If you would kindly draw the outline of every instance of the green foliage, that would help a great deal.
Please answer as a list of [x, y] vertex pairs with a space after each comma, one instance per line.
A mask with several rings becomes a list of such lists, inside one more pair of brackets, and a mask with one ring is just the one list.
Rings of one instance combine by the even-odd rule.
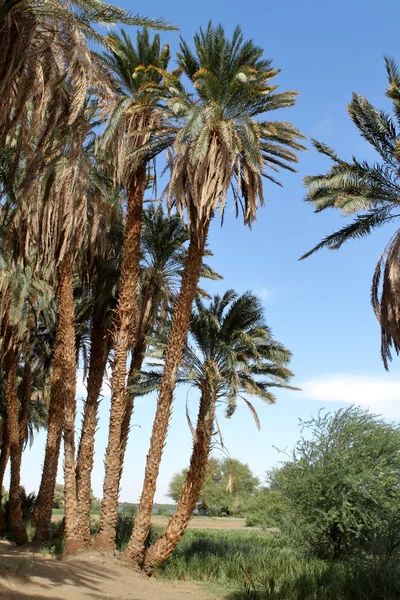
[[[270, 61], [262, 59], [263, 49], [256, 46], [252, 40], [244, 40], [240, 27], [236, 27], [231, 37], [227, 36], [222, 25], [214, 26], [210, 23], [208, 27], [194, 36], [193, 50], [182, 38], [178, 55], [178, 65], [180, 72], [187, 76], [193, 85], [196, 94], [185, 94], [177, 92], [170, 102], [171, 111], [181, 123], [174, 146], [175, 155], [171, 161], [171, 175], [168, 191], [168, 202], [174, 202], [179, 213], [187, 208], [191, 219], [200, 222], [211, 218], [218, 207], [223, 214], [229, 188], [232, 182], [234, 204], [237, 214], [243, 211], [244, 220], [249, 226], [255, 219], [258, 205], [263, 203], [262, 176], [277, 183], [272, 174], [281, 168], [294, 171], [292, 164], [298, 160], [294, 151], [305, 149], [299, 142], [303, 137], [290, 123], [265, 121], [272, 111], [294, 105], [297, 93], [290, 91], [277, 94], [273, 79], [279, 71], [273, 68]], [[212, 185], [213, 193], [208, 193], [206, 203], [201, 192], [204, 185]], [[212, 174], [213, 182], [207, 183], [207, 173]]]
[[[348, 108], [348, 112], [360, 135], [367, 141], [378, 156], [379, 162], [370, 163], [360, 160], [353, 156], [350, 162], [339, 158], [333, 149], [313, 139], [313, 144], [319, 153], [328, 157], [333, 164], [327, 173], [309, 176], [304, 179], [307, 190], [306, 201], [311, 202], [317, 212], [332, 208], [340, 210], [344, 216], [356, 215], [350, 223], [326, 237], [301, 258], [305, 258], [324, 247], [335, 251], [349, 240], [364, 238], [383, 225], [398, 221], [400, 188], [398, 175], [400, 162], [399, 149], [400, 127], [400, 74], [395, 61], [386, 56], [385, 63], [388, 80], [386, 95], [392, 102], [392, 115], [376, 108], [364, 97], [354, 93]], [[372, 304], [381, 326], [382, 336], [381, 351], [385, 369], [392, 358], [391, 350], [400, 351], [400, 329], [397, 317], [398, 311], [398, 302], [397, 283], [400, 272], [399, 249], [400, 238], [398, 230], [389, 241], [377, 264], [372, 283]]]
[[9, 498], [9, 494], [5, 487], [3, 485], [2, 490], [1, 501], [2, 505], [3, 505], [7, 502]]
[[127, 502], [123, 502], [119, 504], [119, 509], [120, 513], [128, 515], [135, 516], [137, 511], [137, 504]]
[[133, 515], [125, 514], [118, 514], [116, 526], [116, 536], [115, 540], [116, 542], [116, 546], [119, 551], [123, 551], [128, 544], [132, 532], [133, 524]]
[[[224, 459], [210, 458], [208, 463], [206, 479], [200, 494], [198, 509], [203, 514], [211, 516], [225, 516], [241, 514], [252, 496], [255, 492], [259, 483], [258, 478], [254, 476], [248, 466], [235, 459], [226, 458]], [[175, 474], [170, 482], [168, 495], [176, 501], [179, 499], [183, 484], [186, 478], [187, 470], [183, 469], [180, 473]]]
[[387, 423], [378, 417], [358, 408], [351, 407], [332, 414], [320, 415], [315, 419], [302, 424], [307, 433], [297, 444], [293, 453], [293, 457], [271, 475], [271, 481], [290, 504], [294, 516], [307, 527], [308, 542], [312, 553], [321, 556], [343, 557], [362, 548], [369, 549], [386, 539], [388, 555], [395, 550], [400, 541], [400, 515], [398, 510], [400, 499], [399, 477], [400, 473], [400, 430], [398, 426]]
[[226, 598], [232, 600], [397, 600], [400, 596], [400, 569], [397, 561], [391, 560], [387, 561], [380, 557], [361, 556], [342, 562], [306, 557], [281, 536], [252, 531], [208, 531], [188, 530], [176, 549], [173, 557], [158, 569], [161, 576], [168, 579], [194, 580], [204, 582], [214, 582], [222, 587], [225, 593], [232, 591]]
[[280, 492], [276, 490], [262, 489], [255, 494], [251, 499], [246, 510], [246, 525], [251, 527], [258, 526], [264, 528], [279, 528], [286, 524], [291, 515], [290, 510], [290, 505], [286, 497]]
[[[35, 492], [27, 494], [25, 489], [22, 485], [20, 488], [21, 507], [22, 513], [22, 517], [25, 524], [29, 523], [32, 519], [34, 510], [35, 510], [37, 500], [37, 496]], [[7, 524], [7, 530], [8, 528], [9, 502], [9, 498], [3, 503], [2, 508], [4, 512], [5, 523]]]
[[62, 484], [56, 484], [54, 493], [52, 509], [63, 509], [64, 507], [64, 485]]

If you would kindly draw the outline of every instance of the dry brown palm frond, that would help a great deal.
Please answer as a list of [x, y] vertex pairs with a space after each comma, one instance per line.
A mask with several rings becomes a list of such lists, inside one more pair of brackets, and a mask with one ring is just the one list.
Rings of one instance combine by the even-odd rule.
[[381, 328], [381, 349], [382, 359], [386, 370], [388, 370], [388, 364], [392, 357], [391, 354], [392, 347], [398, 355], [400, 352], [400, 230], [391, 239], [385, 249], [378, 262], [373, 276], [371, 298], [373, 307]]
[[[0, 146], [13, 148], [15, 165], [22, 159], [27, 167], [24, 172], [26, 190], [30, 187], [35, 178], [47, 169], [63, 150], [64, 138], [70, 134], [72, 127], [76, 127], [80, 114], [85, 108], [86, 96], [90, 86], [95, 85], [100, 73], [77, 19], [69, 10], [57, 1], [37, 2], [27, 1], [15, 3], [0, 21], [0, 38], [2, 42], [2, 51], [0, 55], [0, 96], [2, 100], [2, 109], [0, 115]], [[6, 1], [0, 0], [0, 14], [4, 9]]]

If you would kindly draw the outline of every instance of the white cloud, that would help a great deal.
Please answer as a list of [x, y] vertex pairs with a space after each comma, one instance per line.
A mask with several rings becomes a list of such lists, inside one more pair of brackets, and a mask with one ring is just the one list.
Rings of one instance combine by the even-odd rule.
[[[87, 394], [87, 390], [86, 383], [83, 378], [83, 374], [80, 368], [77, 375], [76, 396], [79, 399], [85, 399]], [[105, 378], [104, 376], [101, 392], [101, 396], [110, 396], [109, 378], [110, 374], [107, 368]]]
[[331, 134], [333, 130], [333, 120], [331, 117], [327, 117], [320, 120], [315, 123], [311, 130], [311, 136], [317, 138], [320, 136], [326, 136]]
[[268, 288], [264, 287], [255, 291], [255, 294], [263, 300], [268, 300], [273, 297], [274, 293], [273, 290], [272, 290]]
[[339, 403], [360, 405], [382, 415], [392, 418], [400, 418], [400, 377], [389, 374], [380, 376], [341, 374], [332, 374], [327, 376], [309, 380], [299, 384], [306, 398], [324, 403], [335, 402]]

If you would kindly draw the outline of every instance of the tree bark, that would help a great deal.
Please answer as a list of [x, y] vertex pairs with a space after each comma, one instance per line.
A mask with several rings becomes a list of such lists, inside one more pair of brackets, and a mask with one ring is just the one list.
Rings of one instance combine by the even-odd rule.
[[[39, 544], [47, 538], [51, 522], [53, 500], [56, 481], [65, 409], [64, 405], [65, 395], [64, 387], [69, 385], [65, 380], [65, 372], [64, 365], [66, 349], [66, 343], [69, 339], [64, 330], [68, 328], [69, 296], [66, 291], [70, 285], [68, 269], [60, 265], [59, 271], [58, 294], [58, 319], [54, 355], [52, 363], [52, 376], [50, 390], [50, 396], [47, 435], [44, 463], [35, 516], [36, 530], [33, 542]], [[75, 372], [76, 364], [73, 365]]]
[[119, 297], [112, 333], [113, 339], [114, 357], [112, 365], [111, 384], [111, 400], [109, 434], [105, 458], [105, 471], [103, 487], [103, 497], [101, 505], [99, 527], [93, 544], [98, 548], [115, 549], [115, 528], [118, 511], [119, 484], [121, 465], [121, 430], [127, 399], [127, 389], [126, 382], [128, 353], [134, 340], [137, 318], [137, 291], [139, 279], [140, 253], [140, 244], [142, 221], [143, 200], [145, 188], [146, 168], [144, 164], [137, 169], [130, 182], [124, 244], [122, 258]]
[[[145, 356], [147, 344], [147, 339], [152, 329], [156, 312], [155, 301], [154, 302], [156, 290], [152, 284], [147, 291], [143, 294], [141, 309], [136, 330], [136, 339], [132, 355], [131, 365], [128, 376], [128, 383], [134, 383], [140, 372]], [[121, 453], [119, 483], [122, 476], [125, 453], [129, 434], [131, 418], [134, 405], [134, 394], [129, 392], [127, 398], [121, 429]]]
[[13, 538], [17, 545], [25, 545], [28, 541], [26, 530], [23, 521], [20, 490], [20, 474], [22, 455], [22, 447], [20, 443], [19, 412], [19, 407], [17, 389], [17, 379], [18, 353], [13, 343], [12, 336], [10, 336], [10, 342], [6, 351], [5, 361], [6, 377], [6, 391], [7, 417], [10, 443], [11, 465], [10, 487], [9, 500], [9, 521]]
[[124, 553], [125, 558], [133, 561], [141, 568], [144, 558], [145, 542], [149, 532], [156, 485], [160, 464], [168, 430], [174, 391], [176, 383], [178, 370], [189, 325], [193, 302], [200, 276], [205, 246], [209, 225], [209, 221], [202, 227], [192, 230], [179, 296], [172, 321], [161, 384], [158, 399], [156, 413], [152, 431], [149, 452], [147, 456], [144, 482], [140, 501], [130, 541]]
[[19, 415], [19, 437], [21, 449], [23, 449], [27, 438], [27, 427], [29, 415], [32, 389], [32, 377], [31, 366], [29, 357], [25, 357], [22, 385], [22, 397]]
[[5, 525], [3, 512], [2, 507], [2, 493], [4, 477], [10, 454], [10, 447], [7, 420], [3, 425], [2, 442], [1, 446], [0, 463], [0, 537], [4, 536], [5, 532]]
[[149, 572], [171, 556], [174, 550], [184, 533], [194, 510], [205, 480], [208, 460], [210, 452], [212, 434], [213, 430], [215, 410], [215, 401], [211, 394], [204, 389], [201, 395], [199, 410], [190, 465], [175, 512], [169, 521], [163, 534], [148, 550], [145, 555], [144, 570]]
[[60, 402], [64, 409], [64, 425], [63, 429], [64, 449], [64, 509], [65, 553], [70, 554], [82, 548], [83, 544], [78, 525], [78, 506], [76, 486], [75, 455], [75, 429], [76, 407], [76, 364], [75, 312], [73, 290], [73, 283], [70, 257], [66, 256], [61, 266], [63, 285], [60, 291], [60, 305], [63, 309], [60, 321], [63, 350], [62, 375], [62, 386], [60, 386]]
[[105, 324], [105, 315], [103, 314], [97, 318], [93, 317], [91, 333], [90, 360], [87, 384], [87, 396], [85, 404], [83, 421], [76, 466], [76, 481], [78, 505], [80, 534], [85, 544], [90, 543], [91, 480], [94, 458], [94, 442], [98, 419], [98, 409], [101, 390], [109, 352], [109, 342], [107, 328]]

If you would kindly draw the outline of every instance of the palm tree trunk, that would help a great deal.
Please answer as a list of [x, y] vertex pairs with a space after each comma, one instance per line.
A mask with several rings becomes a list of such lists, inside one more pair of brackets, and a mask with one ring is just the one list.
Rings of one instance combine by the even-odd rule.
[[[59, 269], [58, 298], [59, 303], [57, 329], [54, 355], [52, 363], [52, 376], [50, 390], [50, 398], [45, 456], [35, 515], [36, 530], [33, 542], [39, 544], [47, 538], [51, 522], [53, 500], [57, 474], [65, 409], [64, 404], [65, 397], [64, 386], [69, 385], [65, 380], [65, 372], [64, 365], [66, 349], [65, 341], [70, 339], [65, 333], [65, 328], [68, 328], [69, 297], [68, 288], [71, 283], [67, 281], [70, 276], [70, 270], [61, 264]], [[74, 352], [75, 350], [75, 338], [74, 340]], [[74, 364], [74, 372], [77, 365]]]
[[17, 389], [17, 378], [18, 354], [10, 335], [10, 343], [6, 351], [5, 363], [6, 377], [6, 391], [7, 417], [10, 441], [11, 467], [9, 504], [9, 520], [14, 541], [18, 545], [25, 545], [28, 541], [26, 530], [23, 521], [21, 505], [20, 486], [20, 474], [22, 455], [22, 447], [20, 444], [19, 411]]
[[[147, 344], [147, 338], [151, 331], [153, 326], [156, 313], [155, 298], [155, 289], [151, 285], [144, 294], [142, 289], [142, 304], [136, 331], [136, 340], [132, 354], [132, 358], [128, 378], [128, 384], [133, 384], [141, 369], [145, 356]], [[129, 434], [131, 418], [134, 405], [134, 394], [130, 391], [128, 395], [121, 428], [121, 451], [120, 472], [119, 481], [121, 480], [125, 453]]]
[[98, 419], [97, 415], [101, 390], [109, 352], [109, 341], [103, 313], [99, 318], [93, 317], [91, 333], [90, 360], [87, 384], [87, 396], [85, 404], [83, 421], [76, 466], [76, 480], [80, 533], [85, 545], [90, 541], [91, 480], [94, 458], [94, 442]]
[[63, 429], [64, 435], [64, 507], [65, 553], [70, 554], [82, 548], [82, 541], [78, 525], [78, 506], [76, 488], [75, 453], [75, 429], [76, 407], [76, 344], [74, 319], [75, 315], [72, 272], [70, 258], [66, 256], [62, 265], [62, 276], [63, 284], [60, 294], [60, 304], [63, 308], [60, 321], [63, 349], [62, 378], [62, 384], [60, 388], [61, 404], [64, 408], [64, 425]]
[[144, 570], [150, 571], [170, 557], [185, 531], [194, 509], [204, 483], [210, 450], [213, 429], [215, 409], [215, 399], [203, 389], [201, 396], [199, 411], [192, 453], [189, 470], [175, 512], [169, 521], [163, 534], [146, 552], [144, 564]]
[[[136, 330], [137, 337], [132, 354], [132, 358], [128, 376], [128, 384], [133, 384], [137, 378], [142, 366], [145, 356], [147, 344], [147, 336], [149, 335], [153, 325], [153, 320], [155, 317], [155, 307], [154, 296], [155, 290], [149, 289], [142, 302], [141, 312]], [[121, 427], [121, 447], [119, 481], [119, 486], [121, 481], [123, 470], [125, 454], [129, 435], [131, 419], [133, 410], [135, 397], [133, 393], [129, 391], [127, 397], [123, 419]]]
[[10, 454], [10, 445], [9, 440], [8, 425], [6, 420], [3, 426], [1, 450], [0, 459], [0, 537], [4, 536], [5, 532], [5, 527], [4, 516], [2, 508], [2, 493], [4, 477]]
[[[130, 425], [134, 404], [135, 397], [132, 392], [129, 392], [127, 396], [126, 404], [121, 427], [121, 431], [120, 446], [121, 450], [119, 474], [119, 484], [121, 479], [123, 470], [124, 459], [129, 435]], [[141, 370], [145, 354], [135, 347], [133, 353], [130, 371], [128, 379], [132, 384], [134, 381], [134, 373]]]
[[96, 547], [112, 549], [115, 547], [115, 528], [118, 511], [119, 485], [121, 458], [121, 430], [127, 399], [126, 377], [127, 373], [127, 357], [134, 338], [137, 318], [137, 290], [139, 278], [140, 252], [140, 242], [142, 222], [143, 199], [145, 189], [146, 167], [142, 164], [133, 176], [130, 182], [125, 235], [122, 258], [119, 298], [112, 334], [113, 338], [114, 357], [112, 365], [111, 384], [111, 400], [109, 434], [105, 458], [105, 472], [103, 486], [103, 496], [101, 505], [99, 527], [94, 542]]
[[19, 429], [20, 443], [21, 449], [23, 449], [27, 436], [27, 427], [29, 415], [31, 397], [32, 383], [32, 377], [31, 366], [30, 362], [29, 357], [25, 357], [25, 361], [24, 365], [22, 385], [22, 395], [21, 406], [19, 414]]
[[131, 538], [127, 548], [124, 553], [125, 557], [141, 566], [143, 562], [146, 539], [149, 531], [157, 479], [170, 418], [174, 391], [176, 384], [178, 370], [189, 325], [193, 302], [200, 276], [205, 246], [209, 225], [209, 221], [202, 227], [192, 230], [179, 296], [172, 321], [161, 384], [158, 399], [155, 418], [153, 426], [149, 452], [147, 458], [143, 488]]

